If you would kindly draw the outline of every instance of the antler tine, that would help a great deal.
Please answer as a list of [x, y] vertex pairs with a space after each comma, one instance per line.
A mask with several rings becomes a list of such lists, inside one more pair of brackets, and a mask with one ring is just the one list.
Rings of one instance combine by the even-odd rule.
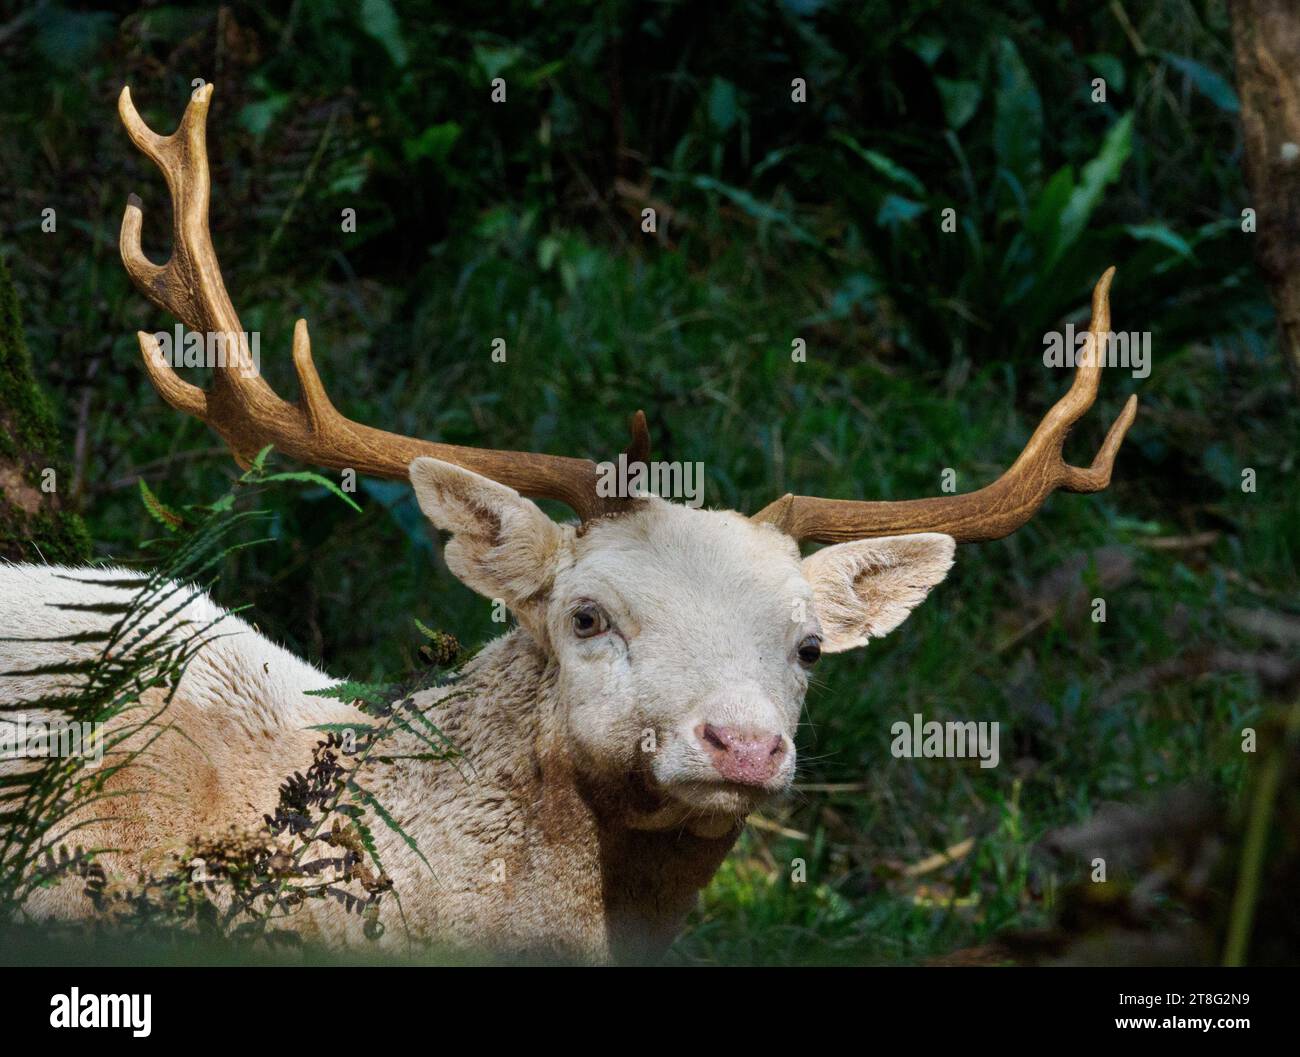
[[137, 337], [146, 371], [158, 392], [170, 406], [198, 418], [206, 423], [208, 419], [207, 394], [200, 388], [180, 378], [167, 362], [155, 335], [139, 330]]
[[631, 434], [631, 438], [628, 446], [623, 453], [628, 463], [646, 463], [649, 459], [651, 444], [646, 416], [644, 410], [637, 410], [631, 418], [629, 426]]
[[[123, 264], [137, 287], [158, 307], [175, 315], [187, 328], [222, 338], [226, 354], [213, 364], [213, 382], [207, 392], [181, 379], [166, 359], [155, 336], [142, 331], [137, 335], [148, 375], [162, 397], [173, 407], [202, 419], [224, 439], [242, 466], [267, 444], [300, 461], [392, 479], [408, 479], [410, 462], [421, 455], [437, 458], [481, 474], [532, 497], [556, 499], [569, 505], [584, 521], [626, 508], [633, 500], [597, 496], [597, 465], [584, 459], [441, 444], [386, 432], [348, 419], [334, 409], [314, 365], [306, 321], [297, 320], [291, 352], [300, 387], [300, 400], [294, 405], [278, 397], [257, 370], [237, 314], [226, 291], [208, 227], [210, 187], [206, 141], [206, 121], [213, 88], [207, 84], [193, 94], [177, 130], [171, 136], [158, 136], [141, 118], [126, 87], [119, 97], [119, 115], [132, 141], [157, 164], [166, 179], [173, 206], [173, 251], [163, 266], [148, 260], [141, 247], [142, 207], [136, 195], [129, 198], [119, 238]], [[643, 416], [633, 423], [633, 447], [649, 443]]]
[[187, 326], [212, 332], [243, 334], [239, 320], [224, 287], [208, 226], [210, 183], [206, 144], [206, 122], [213, 86], [209, 83], [194, 92], [176, 131], [170, 136], [158, 136], [141, 118], [126, 86], [119, 97], [119, 115], [133, 142], [157, 165], [167, 182], [173, 205], [173, 253], [165, 265], [157, 266], [143, 254], [140, 239], [143, 220], [141, 199], [132, 194], [124, 215], [120, 239], [122, 257], [129, 275], [155, 305], [179, 317]]
[[173, 206], [173, 241], [171, 257], [161, 267], [148, 259], [141, 247], [143, 212], [140, 197], [130, 194], [120, 233], [120, 250], [125, 268], [136, 285], [156, 306], [176, 316], [192, 331], [219, 336], [237, 369], [217, 365], [213, 372], [213, 394], [209, 394], [178, 377], [153, 336], [141, 332], [137, 335], [147, 373], [162, 397], [172, 406], [202, 419], [226, 438], [238, 463], [246, 466], [257, 449], [242, 449], [223, 431], [213, 406], [232, 403], [232, 390], [239, 391], [238, 401], [281, 411], [282, 402], [252, 367], [252, 357], [237, 314], [227, 294], [211, 239], [208, 221], [210, 182], [206, 143], [206, 120], [214, 86], [207, 84], [193, 92], [180, 123], [171, 136], [160, 136], [144, 123], [126, 86], [119, 95], [118, 113], [131, 139], [158, 167], [166, 180]]
[[320, 433], [330, 428], [332, 424], [343, 418], [335, 408], [329, 398], [316, 370], [312, 356], [307, 321], [301, 317], [295, 324], [292, 347], [292, 357], [300, 389], [300, 404], [306, 414], [310, 429], [315, 433]]
[[[1078, 494], [1100, 491], [1109, 486], [1114, 461], [1124, 437], [1135, 418], [1138, 404], [1137, 395], [1131, 395], [1108, 431], [1102, 445], [1090, 466], [1082, 469], [1065, 463], [1062, 457], [1062, 449], [1067, 430], [1090, 409], [1095, 400], [1105, 359], [1105, 348], [1110, 330], [1109, 290], [1115, 273], [1113, 266], [1106, 270], [1094, 288], [1091, 313], [1090, 337], [1091, 355], [1090, 362], [1077, 368], [1074, 382], [1060, 404], [1070, 403], [1070, 415], [1061, 427], [1056, 450], [1061, 472], [1059, 490]], [[1049, 421], [1046, 417], [1038, 429], [1043, 429]]]
[[1028, 521], [1054, 490], [1081, 493], [1100, 491], [1109, 485], [1116, 454], [1137, 413], [1137, 396], [1131, 396], [1112, 426], [1091, 465], [1084, 469], [1064, 462], [1063, 447], [1070, 428], [1091, 408], [1097, 395], [1110, 327], [1109, 293], [1114, 267], [1104, 272], [1093, 292], [1088, 357], [1078, 365], [1071, 388], [1047, 413], [1014, 463], [997, 481], [973, 493], [893, 502], [844, 501], [787, 494], [752, 516], [755, 521], [770, 523], [798, 539], [829, 542], [921, 532], [944, 532], [961, 542], [985, 542], [1009, 535]]

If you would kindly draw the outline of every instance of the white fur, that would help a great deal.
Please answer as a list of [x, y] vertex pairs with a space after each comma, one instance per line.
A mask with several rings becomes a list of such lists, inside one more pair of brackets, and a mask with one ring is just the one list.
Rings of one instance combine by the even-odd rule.
[[[636, 512], [575, 526], [556, 524], [515, 491], [452, 465], [423, 457], [412, 464], [411, 479], [422, 508], [436, 526], [453, 534], [445, 550], [450, 569], [471, 588], [506, 602], [522, 626], [471, 661], [454, 696], [427, 692], [416, 699], [466, 754], [461, 764], [377, 764], [370, 784], [432, 862], [436, 880], [404, 843], [378, 824], [382, 859], [401, 896], [407, 924], [416, 937], [602, 959], [653, 955], [664, 947], [754, 806], [789, 786], [795, 767], [794, 737], [809, 677], [797, 654], [801, 642], [817, 635], [828, 651], [850, 648], [892, 630], [946, 573], [954, 550], [950, 537], [927, 534], [840, 544], [803, 559], [791, 538], [733, 512], [702, 511], [647, 498]], [[167, 633], [212, 622], [211, 641], [191, 664], [165, 717], [174, 729], [148, 749], [154, 777], [133, 778], [140, 796], [121, 798], [107, 821], [78, 839], [119, 849], [105, 860], [124, 871], [155, 866], [201, 834], [254, 825], [275, 805], [280, 779], [307, 766], [319, 736], [309, 725], [361, 720], [349, 706], [304, 694], [331, 681], [199, 594], [173, 619]], [[111, 618], [57, 609], [56, 604], [122, 597], [122, 591], [85, 584], [122, 571], [0, 565], [0, 623], [9, 635], [52, 637], [105, 625]], [[696, 730], [703, 724], [765, 731], [784, 740], [779, 770], [760, 786], [721, 781]], [[0, 643], [0, 671], [96, 654], [97, 645]], [[296, 923], [332, 941], [356, 940], [359, 926], [330, 907], [310, 904]], [[0, 677], [0, 703], [15, 704], [67, 681], [48, 677]], [[72, 916], [88, 911], [78, 892], [65, 885], [33, 903], [33, 913]], [[608, 615], [609, 629], [585, 639], [574, 633], [573, 610], [591, 602]], [[402, 924], [386, 916], [389, 940], [403, 936]]]

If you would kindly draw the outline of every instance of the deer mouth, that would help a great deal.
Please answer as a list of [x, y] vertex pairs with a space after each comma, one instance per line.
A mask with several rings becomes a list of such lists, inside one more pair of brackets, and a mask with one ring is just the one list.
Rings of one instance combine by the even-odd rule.
[[719, 778], [715, 779], [688, 778], [659, 783], [652, 778], [654, 792], [665, 802], [681, 806], [691, 814], [719, 817], [734, 820], [743, 818], [780, 792], [761, 786]]
[[713, 819], [730, 826], [782, 791], [718, 778], [695, 776], [661, 779], [647, 766], [630, 773], [626, 789], [631, 808], [641, 819], [655, 819], [662, 823], [692, 819]]

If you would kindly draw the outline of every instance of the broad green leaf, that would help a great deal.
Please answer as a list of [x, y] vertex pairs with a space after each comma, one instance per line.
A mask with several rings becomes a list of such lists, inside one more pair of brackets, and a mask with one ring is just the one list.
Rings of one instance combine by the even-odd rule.
[[1220, 109], [1232, 113], [1237, 113], [1240, 109], [1239, 99], [1231, 84], [1221, 76], [1195, 60], [1168, 52], [1161, 52], [1161, 56], [1167, 63], [1187, 76], [1193, 86]]
[[967, 80], [952, 80], [936, 76], [935, 84], [940, 96], [948, 126], [954, 130], [962, 128], [975, 115], [983, 96], [983, 90], [978, 82]]
[[523, 78], [523, 83], [530, 88], [554, 79], [567, 65], [566, 60], [561, 59], [546, 63], [527, 73]]
[[554, 236], [549, 235], [538, 241], [537, 252], [538, 267], [544, 272], [549, 271], [560, 253], [561, 247], [561, 240]]
[[265, 134], [290, 102], [290, 96], [286, 93], [280, 93], [267, 99], [248, 103], [240, 111], [238, 120], [241, 125], [254, 136], [259, 138]]
[[460, 137], [462, 129], [459, 123], [450, 121], [429, 126], [417, 136], [408, 138], [403, 142], [403, 152], [407, 162], [428, 158], [440, 163], [444, 161]]
[[876, 217], [876, 224], [882, 227], [889, 226], [912, 220], [924, 212], [925, 208], [924, 204], [891, 193], [883, 200]]
[[1094, 53], [1085, 57], [1085, 61], [1090, 68], [1105, 81], [1108, 89], [1119, 92], [1123, 92], [1126, 82], [1126, 70], [1120, 58], [1112, 54], [1106, 53]]
[[832, 138], [843, 144], [878, 173], [891, 181], [904, 187], [914, 195], [924, 197], [927, 192], [922, 182], [910, 171], [879, 152], [866, 148], [851, 135], [841, 131], [832, 132]]
[[480, 45], [474, 47], [474, 58], [490, 82], [519, 61], [523, 54], [522, 49], [515, 47], [491, 47]]
[[1079, 180], [1061, 216], [1056, 243], [1046, 264], [1050, 269], [1077, 240], [1085, 228], [1106, 186], [1117, 180], [1132, 150], [1133, 113], [1129, 112], [1117, 121], [1108, 132], [1097, 156], [1084, 167]]
[[1027, 218], [1026, 228], [1049, 252], [1054, 245], [1059, 232], [1061, 218], [1075, 189], [1073, 166], [1065, 165], [1051, 176]]
[[1000, 165], [1012, 173], [1024, 188], [1036, 184], [1041, 171], [1041, 145], [1043, 118], [1041, 98], [1013, 42], [1004, 36], [999, 42], [997, 53], [997, 82], [993, 132], [995, 152]]
[[405, 67], [408, 61], [408, 53], [397, 14], [390, 0], [362, 0], [360, 11], [361, 24], [365, 32], [382, 44], [397, 68]]
[[1168, 248], [1188, 260], [1194, 260], [1194, 253], [1190, 244], [1183, 238], [1164, 224], [1151, 223], [1142, 225], [1129, 225], [1124, 228], [1130, 236], [1138, 240], [1155, 242]]
[[912, 51], [928, 66], [933, 66], [946, 49], [947, 44], [943, 36], [939, 35], [914, 37], [907, 42]]
[[791, 233], [798, 241], [811, 245], [817, 245], [817, 239], [797, 223], [791, 215], [757, 199], [748, 192], [706, 175], [698, 174], [690, 177], [690, 182], [699, 189], [718, 193], [730, 200], [751, 217], [761, 222], [778, 224]]

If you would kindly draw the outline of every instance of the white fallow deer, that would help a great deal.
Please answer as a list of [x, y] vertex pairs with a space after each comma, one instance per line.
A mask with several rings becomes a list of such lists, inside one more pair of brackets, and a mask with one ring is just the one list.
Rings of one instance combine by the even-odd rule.
[[[301, 393], [296, 404], [283, 401], [256, 372], [217, 368], [206, 391], [177, 377], [149, 333], [138, 334], [145, 369], [165, 402], [213, 427], [243, 465], [267, 444], [304, 463], [411, 482], [425, 516], [446, 534], [446, 564], [470, 589], [507, 604], [519, 625], [468, 662], [452, 699], [429, 690], [420, 701], [463, 754], [462, 765], [407, 761], [375, 765], [374, 792], [424, 852], [434, 873], [386, 826], [374, 826], [383, 862], [402, 899], [405, 923], [390, 921], [385, 935], [599, 961], [653, 958], [665, 949], [755, 808], [788, 788], [795, 770], [795, 734], [811, 670], [821, 655], [859, 647], [892, 631], [948, 572], [957, 543], [1001, 539], [1028, 521], [1054, 490], [1085, 493], [1107, 488], [1117, 450], [1137, 411], [1130, 398], [1089, 469], [1068, 465], [1061, 455], [1067, 433], [1096, 399], [1102, 356], [1080, 366], [1068, 393], [1047, 413], [1011, 469], [976, 492], [889, 503], [785, 495], [756, 514], [694, 509], [652, 497], [601, 498], [596, 464], [575, 458], [453, 446], [393, 434], [346, 419], [332, 404], [313, 365], [305, 320], [298, 320], [291, 348]], [[320, 737], [310, 725], [366, 721], [354, 708], [304, 693], [333, 681], [200, 596], [179, 616], [222, 632], [191, 662], [166, 716], [171, 731], [113, 780], [136, 794], [101, 803], [103, 820], [77, 842], [114, 850], [100, 860], [123, 874], [155, 867], [201, 834], [258, 825], [286, 775], [305, 768]], [[142, 254], [140, 201], [132, 196], [121, 229], [121, 258], [139, 290], [192, 331], [244, 340], [210, 241], [206, 124], [211, 85], [196, 92], [175, 134], [163, 138], [145, 125], [124, 88], [118, 108], [127, 133], [165, 175], [175, 215], [173, 257], [160, 267]], [[95, 620], [53, 606], [110, 597], [113, 589], [75, 583], [103, 572], [24, 565], [0, 567], [0, 623], [8, 634], [47, 638], [86, 630]], [[94, 653], [90, 645], [0, 644], [0, 671]], [[291, 923], [331, 943], [358, 936], [356, 919], [310, 902]], [[35, 896], [31, 913], [75, 918], [90, 910], [77, 883]], [[48, 677], [0, 679], [0, 705], [49, 692]], [[1109, 331], [1108, 270], [1093, 294], [1091, 332], [1099, 340]], [[556, 524], [527, 497], [561, 500], [577, 514], [576, 524]], [[629, 458], [648, 457], [644, 417], [637, 413]], [[832, 544], [801, 558], [799, 541]]]

